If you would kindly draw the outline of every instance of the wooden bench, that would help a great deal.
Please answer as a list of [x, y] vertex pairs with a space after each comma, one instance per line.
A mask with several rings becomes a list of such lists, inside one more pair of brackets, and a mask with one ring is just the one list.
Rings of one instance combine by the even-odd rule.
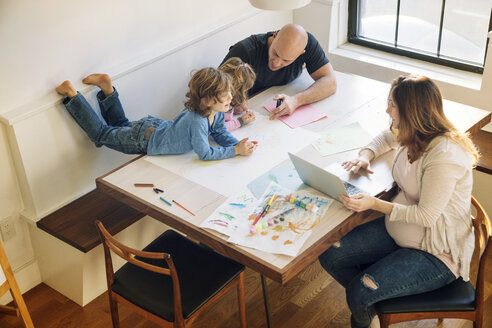
[[88, 252], [101, 243], [94, 221], [99, 219], [108, 230], [113, 235], [123, 230], [143, 217], [145, 215], [126, 205], [95, 189], [87, 194], [79, 198], [54, 212], [37, 222], [37, 227], [70, 245], [85, 253]]
[[476, 170], [489, 174], [492, 174], [492, 132], [481, 130], [471, 135], [473, 141], [479, 150], [480, 154], [480, 158], [476, 165]]
[[[149, 217], [101, 192], [96, 189], [88, 193], [41, 219], [35, 225], [29, 226], [33, 248], [41, 277], [43, 282], [80, 305], [84, 306], [107, 290], [103, 250], [94, 221], [98, 219], [114, 234], [118, 234], [118, 240], [135, 248], [141, 249], [169, 227]], [[125, 263], [116, 259], [113, 264], [116, 270]]]

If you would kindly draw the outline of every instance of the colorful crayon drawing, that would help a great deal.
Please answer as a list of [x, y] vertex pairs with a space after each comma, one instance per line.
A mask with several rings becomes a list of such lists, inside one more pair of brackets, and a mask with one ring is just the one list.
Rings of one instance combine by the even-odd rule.
[[[312, 229], [316, 227], [332, 203], [331, 199], [310, 194], [303, 191], [293, 192], [273, 182], [271, 182], [259, 200], [256, 207], [253, 211], [255, 217], [265, 208], [265, 204], [270, 200], [273, 194], [275, 194], [275, 198], [268, 210], [253, 227], [251, 220], [239, 220], [240, 222], [239, 227], [230, 234], [229, 242], [273, 253], [295, 256], [299, 251], [311, 233]], [[247, 225], [245, 229], [244, 222], [246, 221]]]
[[230, 197], [220, 206], [215, 210], [213, 214], [201, 223], [200, 227], [212, 229], [228, 236], [240, 227], [241, 224], [245, 224], [249, 215], [250, 215], [255, 208], [258, 200], [253, 196], [249, 190], [246, 188], [235, 195]]
[[[220, 206], [215, 210], [213, 214], [202, 223], [200, 227], [212, 229], [228, 236], [228, 241], [239, 245], [257, 249], [268, 252], [293, 256], [297, 254], [311, 233], [312, 229], [316, 227], [326, 212], [332, 201], [331, 199], [310, 194], [304, 191], [298, 191], [294, 192], [272, 181], [258, 200], [255, 198], [249, 190], [245, 188], [235, 195], [230, 197]], [[267, 208], [254, 226], [253, 223], [258, 216]], [[265, 206], [272, 200], [269, 206]]]

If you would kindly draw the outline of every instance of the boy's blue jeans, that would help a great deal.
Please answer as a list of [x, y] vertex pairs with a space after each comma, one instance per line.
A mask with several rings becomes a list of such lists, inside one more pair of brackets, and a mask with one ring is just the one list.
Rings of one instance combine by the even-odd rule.
[[402, 296], [421, 293], [439, 288], [454, 281], [456, 277], [441, 260], [429, 253], [417, 249], [405, 248], [398, 246], [387, 232], [385, 226], [385, 218], [383, 217], [357, 227], [321, 255], [319, 260], [323, 268], [346, 289], [346, 295], [347, 303], [351, 311], [351, 324], [353, 328], [368, 327], [376, 314], [374, 304], [382, 300]]
[[102, 116], [108, 125], [102, 122], [85, 98], [79, 93], [71, 99], [65, 98], [63, 103], [68, 111], [78, 124], [87, 134], [97, 147], [104, 145], [112, 149], [128, 154], [137, 154], [146, 153], [149, 140], [154, 128], [158, 127], [164, 120], [150, 116], [139, 120], [131, 122], [127, 119], [119, 99], [117, 91], [115, 89], [113, 94], [107, 97], [100, 91], [97, 96]]

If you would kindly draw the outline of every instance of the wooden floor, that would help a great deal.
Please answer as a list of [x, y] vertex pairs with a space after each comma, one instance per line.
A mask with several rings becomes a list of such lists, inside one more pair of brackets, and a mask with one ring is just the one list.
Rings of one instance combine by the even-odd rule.
[[[349, 327], [349, 311], [347, 307], [343, 288], [336, 282], [315, 262], [305, 270], [283, 287], [275, 282], [268, 280], [268, 286], [272, 316], [272, 327], [277, 328], [303, 327], [310, 328], [333, 327]], [[36, 328], [68, 328], [77, 327], [104, 328], [111, 327], [111, 322], [106, 293], [100, 296], [83, 308], [68, 299], [44, 284], [42, 284], [27, 292], [24, 296]], [[239, 318], [237, 314], [236, 292], [231, 292], [201, 315], [191, 327], [239, 327]], [[247, 269], [245, 282], [248, 328], [262, 328], [266, 325], [260, 278], [257, 273]], [[425, 320], [393, 325], [392, 328], [408, 328], [412, 327], [427, 328], [435, 327], [446, 328], [472, 328], [471, 322], [459, 320], [445, 320], [441, 326], [436, 320]], [[120, 318], [121, 328], [157, 328], [158, 326], [146, 320], [120, 305]], [[492, 328], [492, 261], [488, 261], [486, 293], [488, 297], [485, 308], [484, 323], [484, 328]], [[16, 317], [0, 316], [0, 328], [18, 328], [23, 327]]]

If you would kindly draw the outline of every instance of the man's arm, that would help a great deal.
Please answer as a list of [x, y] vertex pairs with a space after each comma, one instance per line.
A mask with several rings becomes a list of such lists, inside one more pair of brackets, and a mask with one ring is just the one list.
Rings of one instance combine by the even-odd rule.
[[273, 110], [270, 119], [275, 119], [283, 115], [291, 114], [297, 107], [308, 104], [321, 100], [330, 96], [336, 92], [337, 84], [333, 68], [331, 64], [327, 63], [311, 74], [314, 81], [314, 83], [305, 90], [292, 96], [281, 94], [277, 95], [273, 100], [282, 99], [282, 104], [277, 108]]
[[315, 82], [306, 90], [293, 96], [296, 98], [297, 103], [297, 107], [303, 105], [312, 103], [321, 100], [330, 96], [336, 92], [337, 84], [335, 74], [332, 66], [329, 62], [311, 74], [311, 76]]

